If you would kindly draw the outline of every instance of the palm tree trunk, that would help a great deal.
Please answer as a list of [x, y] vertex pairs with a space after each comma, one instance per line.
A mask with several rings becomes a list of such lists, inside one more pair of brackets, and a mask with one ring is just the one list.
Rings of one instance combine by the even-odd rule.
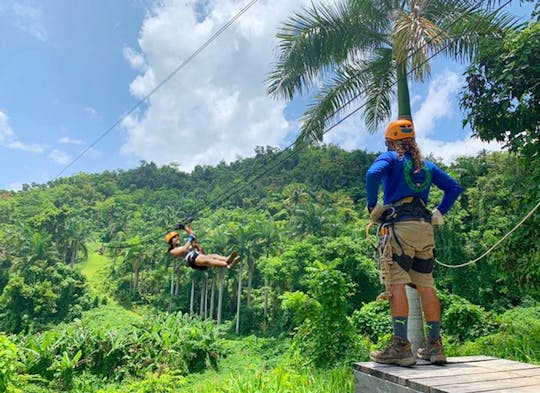
[[77, 258], [77, 248], [76, 248], [72, 251], [71, 255], [70, 264], [71, 267], [74, 267], [74, 264]]
[[255, 265], [253, 260], [250, 259], [252, 258], [248, 258], [248, 281], [247, 298], [247, 308], [250, 308], [251, 304], [251, 295], [252, 287], [253, 273]]
[[398, 106], [398, 119], [412, 119], [412, 113], [411, 109], [409, 91], [407, 77], [406, 64], [397, 64], [397, 84]]
[[209, 315], [210, 319], [213, 319], [214, 311], [215, 292], [215, 274], [211, 281], [212, 283], [211, 289], [210, 304], [210, 310]]
[[138, 288], [139, 280], [139, 267], [137, 267], [134, 272], [134, 282], [133, 284], [134, 288], [134, 293], [137, 292]]
[[235, 333], [239, 335], [240, 319], [240, 312], [241, 300], [242, 282], [243, 264], [240, 264], [239, 274], [238, 281], [237, 302], [236, 320], [236, 324]]
[[170, 291], [171, 301], [174, 295], [174, 291], [175, 273], [175, 263], [173, 260], [171, 275]]
[[219, 273], [219, 282], [218, 299], [217, 320], [217, 325], [221, 325], [222, 315], [222, 306], [223, 296], [224, 276], [224, 270], [220, 268]]
[[194, 301], [195, 285], [195, 281], [196, 280], [192, 279], [191, 286], [190, 307], [190, 315], [193, 315], [194, 313]]
[[265, 286], [264, 293], [264, 310], [263, 327], [263, 331], [266, 331], [268, 323], [268, 282], [266, 278], [265, 277], [265, 281], [264, 286]]
[[205, 315], [203, 313], [204, 311], [204, 298], [205, 288], [204, 277], [201, 281], [200, 301], [199, 310], [199, 315], [201, 318]]
[[204, 319], [207, 319], [208, 317], [208, 294], [209, 280], [208, 276], [205, 276], [204, 283], [205, 290], [204, 299], [205, 300], [204, 305]]

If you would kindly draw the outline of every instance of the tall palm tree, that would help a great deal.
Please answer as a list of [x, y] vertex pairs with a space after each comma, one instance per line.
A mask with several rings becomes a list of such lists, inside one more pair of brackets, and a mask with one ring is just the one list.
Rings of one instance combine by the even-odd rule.
[[294, 15], [282, 25], [277, 35], [279, 42], [277, 63], [269, 77], [267, 90], [270, 95], [290, 99], [297, 93], [311, 93], [322, 84], [312, 104], [304, 114], [302, 129], [297, 139], [297, 143], [322, 141], [325, 127], [337, 115], [358, 99], [365, 101], [363, 113], [368, 130], [373, 131], [391, 116], [391, 100], [397, 87], [399, 118], [411, 118], [411, 114], [407, 74], [417, 81], [424, 81], [430, 74], [430, 56], [441, 53], [453, 59], [462, 60], [472, 59], [481, 36], [497, 34], [513, 24], [513, 19], [506, 14], [494, 11], [493, 6], [498, 1], [459, 0], [342, 0], [334, 5], [313, 5]]

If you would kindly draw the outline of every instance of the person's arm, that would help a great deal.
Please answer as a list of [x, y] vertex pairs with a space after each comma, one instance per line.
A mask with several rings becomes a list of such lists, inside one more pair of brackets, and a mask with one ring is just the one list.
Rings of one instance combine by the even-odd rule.
[[447, 213], [455, 202], [462, 191], [462, 189], [458, 182], [449, 175], [444, 171], [434, 164], [433, 163], [432, 179], [432, 183], [436, 185], [440, 189], [444, 192], [443, 198], [439, 204], [436, 209], [443, 215]]
[[368, 212], [369, 210], [371, 212], [377, 203], [378, 193], [379, 187], [384, 174], [390, 168], [391, 164], [391, 156], [387, 153], [383, 153], [378, 157], [368, 170], [366, 174], [366, 192]]
[[191, 233], [187, 241], [184, 245], [180, 247], [174, 248], [170, 250], [170, 254], [175, 257], [184, 257], [188, 252], [190, 248], [195, 240], [195, 236]]

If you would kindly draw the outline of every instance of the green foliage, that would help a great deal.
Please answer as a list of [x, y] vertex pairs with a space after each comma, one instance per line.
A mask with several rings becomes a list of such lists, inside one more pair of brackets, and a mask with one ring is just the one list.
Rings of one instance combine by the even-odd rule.
[[540, 354], [538, 350], [540, 347], [540, 306], [522, 308], [520, 307], [508, 311], [500, 317], [499, 327], [494, 333], [480, 338], [472, 342], [468, 342], [463, 345], [449, 346], [450, 354], [453, 355], [459, 354], [460, 356], [481, 354], [530, 363], [536, 364], [540, 364]]
[[467, 71], [467, 90], [464, 91], [461, 104], [467, 112], [465, 123], [469, 122], [475, 133], [483, 140], [495, 140], [505, 142], [510, 149], [520, 154], [531, 163], [530, 168], [538, 175], [538, 168], [540, 145], [539, 135], [540, 115], [540, 21], [528, 23], [522, 30], [510, 33], [502, 40], [498, 38], [484, 41], [474, 62]]
[[495, 326], [492, 316], [481, 307], [474, 304], [456, 295], [443, 294], [439, 294], [441, 302], [442, 314], [442, 327], [444, 331], [445, 338], [450, 339], [455, 339], [461, 342], [473, 340], [486, 335], [493, 331]]
[[124, 384], [121, 388], [99, 389], [96, 393], [174, 393], [179, 391], [179, 388], [184, 388], [186, 383], [184, 376], [173, 374], [156, 374], [153, 373], [145, 375], [144, 380]]
[[[347, 299], [353, 286], [346, 278], [344, 274], [335, 268], [337, 261], [334, 266], [315, 262], [312, 267], [308, 268], [309, 274], [308, 280], [309, 294], [316, 303], [317, 307], [312, 308], [312, 312], [299, 327], [294, 337], [293, 350], [316, 366], [325, 367], [349, 360], [356, 356], [361, 356], [361, 352], [366, 350], [358, 338], [351, 322], [347, 315]], [[306, 311], [305, 307], [301, 310]]]
[[22, 391], [15, 387], [18, 379], [17, 371], [18, 363], [17, 349], [16, 345], [12, 342], [4, 335], [0, 335], [0, 392], [15, 393]]
[[62, 325], [52, 330], [22, 339], [20, 345], [24, 349], [23, 364], [28, 373], [38, 374], [49, 380], [55, 380], [59, 387], [68, 389], [73, 386], [75, 374], [84, 371], [116, 380], [121, 380], [128, 376], [142, 376], [148, 373], [158, 372], [167, 373], [173, 371], [179, 374], [201, 371], [208, 367], [217, 367], [217, 362], [221, 353], [220, 334], [214, 325], [178, 313], [172, 314], [159, 313], [146, 315], [142, 320], [116, 307], [105, 307], [102, 314], [97, 310], [90, 312], [83, 320], [67, 325]]
[[41, 240], [34, 236], [36, 248], [27, 263], [18, 263], [10, 270], [9, 279], [0, 296], [0, 329], [9, 332], [18, 332], [35, 328], [42, 328], [50, 324], [79, 316], [82, 310], [88, 307], [89, 299], [86, 295], [85, 281], [82, 275], [73, 269], [61, 263], [52, 255], [47, 255], [47, 239]]
[[389, 306], [387, 302], [378, 302], [374, 301], [363, 305], [360, 309], [353, 312], [352, 319], [354, 325], [360, 334], [369, 337], [372, 342], [377, 343], [380, 338], [392, 331], [392, 322], [390, 317]]

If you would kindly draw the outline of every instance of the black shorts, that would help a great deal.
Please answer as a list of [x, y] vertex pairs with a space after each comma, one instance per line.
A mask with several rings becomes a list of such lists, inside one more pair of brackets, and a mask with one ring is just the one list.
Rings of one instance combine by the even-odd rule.
[[209, 267], [205, 266], [200, 266], [196, 265], [195, 261], [196, 259], [199, 255], [199, 251], [197, 250], [192, 250], [186, 255], [185, 260], [189, 266], [193, 269], [198, 270], [205, 270]]

